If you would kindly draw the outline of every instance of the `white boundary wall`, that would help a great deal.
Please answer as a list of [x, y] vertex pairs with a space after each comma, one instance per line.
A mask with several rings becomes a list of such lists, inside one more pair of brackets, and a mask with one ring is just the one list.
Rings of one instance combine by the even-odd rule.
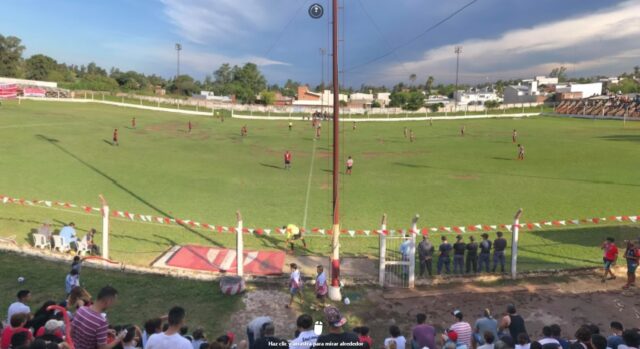
[[20, 97], [19, 100], [29, 100], [49, 102], [58, 102], [81, 103], [96, 103], [110, 105], [114, 106], [125, 107], [148, 110], [166, 112], [184, 114], [193, 115], [212, 116], [214, 111], [208, 112], [200, 112], [196, 111], [175, 109], [156, 107], [132, 104], [98, 100], [82, 99], [60, 98], [62, 99], [52, 98], [42, 98]]
[[[428, 117], [426, 116], [416, 117], [404, 117], [382, 118], [366, 118], [362, 117], [358, 118], [341, 117], [340, 122], [388, 122], [411, 121], [429, 121], [430, 119], [434, 121], [443, 120], [481, 119], [496, 118], [518, 118], [541, 115], [538, 113], [517, 113], [515, 114], [499, 114], [477, 115], [441, 116]], [[234, 114], [231, 117], [239, 119], [262, 120], [271, 120], [275, 121], [290, 120], [303, 120], [302, 116], [293, 116], [289, 117], [285, 116], [279, 117], [242, 115]]]

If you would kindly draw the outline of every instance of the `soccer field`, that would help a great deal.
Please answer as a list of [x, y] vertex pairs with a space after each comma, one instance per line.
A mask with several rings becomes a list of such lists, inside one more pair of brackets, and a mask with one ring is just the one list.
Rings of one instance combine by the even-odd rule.
[[[330, 124], [324, 121], [320, 140], [314, 141], [310, 122], [295, 121], [291, 133], [285, 121], [251, 121], [180, 115], [100, 105], [25, 101], [4, 103], [0, 109], [0, 194], [21, 198], [54, 200], [98, 206], [97, 194], [104, 194], [113, 209], [157, 216], [168, 216], [227, 226], [234, 225], [236, 209], [242, 210], [245, 226], [272, 229], [291, 222], [311, 228], [329, 228], [331, 221], [331, 151]], [[640, 124], [611, 121], [578, 120], [550, 117], [537, 117], [524, 119], [434, 121], [433, 126], [426, 122], [358, 123], [355, 131], [350, 123], [343, 124], [341, 148], [342, 165], [350, 154], [356, 162], [351, 176], [341, 176], [342, 224], [345, 229], [378, 229], [381, 214], [388, 213], [390, 228], [406, 228], [413, 213], [421, 214], [421, 226], [440, 226], [509, 223], [517, 207], [524, 207], [526, 221], [534, 221], [638, 214], [640, 191], [639, 153]], [[124, 258], [136, 250], [140, 261], [146, 263], [170, 245], [186, 242], [226, 245], [234, 240], [230, 235], [122, 221], [114, 224], [114, 256]], [[44, 219], [53, 219], [58, 224], [73, 219], [83, 229], [99, 225], [99, 217], [48, 209], [3, 205], [0, 223], [0, 235], [25, 236]], [[369, 238], [366, 243], [344, 242], [343, 251], [356, 254], [376, 254], [377, 239]], [[511, 139], [512, 130], [517, 128], [520, 142], [526, 147], [526, 161], [516, 161], [517, 150]], [[279, 248], [279, 238], [273, 236], [249, 243], [249, 247]], [[289, 172], [283, 169], [283, 151], [291, 150], [294, 164]], [[119, 128], [120, 147], [110, 145], [113, 128]], [[415, 143], [403, 137], [405, 126], [415, 132]], [[247, 124], [248, 137], [240, 137], [240, 128]], [[324, 238], [316, 251], [327, 251]], [[138, 127], [131, 129], [130, 120], [135, 115]], [[193, 121], [193, 132], [187, 133], [187, 121]], [[467, 135], [460, 137], [460, 127], [465, 125]]]

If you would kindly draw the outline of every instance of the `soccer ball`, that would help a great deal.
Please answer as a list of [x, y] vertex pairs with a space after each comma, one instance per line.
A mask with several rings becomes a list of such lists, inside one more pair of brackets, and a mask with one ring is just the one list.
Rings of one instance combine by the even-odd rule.
[[23, 284], [25, 282], [25, 278], [21, 276], [17, 278], [17, 280], [19, 284]]
[[350, 303], [350, 299], [347, 297], [344, 298], [344, 303], [345, 305], [349, 305]]

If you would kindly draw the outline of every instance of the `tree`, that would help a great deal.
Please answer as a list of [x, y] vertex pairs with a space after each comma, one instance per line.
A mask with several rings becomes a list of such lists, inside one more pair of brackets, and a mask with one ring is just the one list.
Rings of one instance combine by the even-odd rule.
[[194, 80], [191, 76], [187, 75], [180, 75], [175, 79], [171, 81], [168, 87], [169, 92], [176, 94], [187, 96], [191, 96], [194, 93], [198, 92], [198, 88]]
[[380, 108], [381, 106], [380, 102], [378, 100], [374, 100], [371, 105], [371, 108]]
[[233, 80], [243, 86], [250, 94], [246, 95], [241, 99], [243, 103], [253, 103], [256, 97], [262, 90], [266, 89], [266, 80], [259, 70], [256, 64], [252, 63], [246, 63], [242, 68], [236, 69], [238, 67], [233, 68], [234, 73]]
[[633, 67], [634, 72], [634, 76], [638, 77], [639, 75], [640, 77], [640, 66], [637, 65]]
[[97, 75], [106, 77], [108, 75], [107, 74], [106, 70], [100, 67], [95, 63], [94, 62], [90, 62], [87, 66], [86, 71], [87, 69], [86, 74], [91, 75]]
[[425, 89], [428, 95], [430, 92], [433, 86], [434, 81], [434, 77], [433, 76], [429, 76], [425, 84]]
[[493, 109], [497, 108], [500, 104], [501, 103], [495, 100], [489, 100], [484, 103], [484, 106], [488, 109]]
[[434, 113], [439, 111], [440, 108], [445, 106], [444, 105], [443, 103], [434, 103], [429, 106], [430, 111]]
[[297, 93], [297, 89], [301, 84], [298, 82], [293, 81], [289, 78], [286, 82], [282, 91], [283, 96], [291, 97], [295, 97]]
[[21, 39], [14, 36], [8, 36], [6, 37], [0, 34], [0, 76], [9, 77], [16, 77], [18, 78], [23, 76], [22, 67], [23, 59], [22, 54], [25, 49], [25, 46], [21, 45]]
[[559, 82], [563, 82], [566, 81], [566, 74], [567, 68], [563, 66], [561, 66], [553, 69], [552, 70], [549, 74], [550, 77], [557, 77]]
[[400, 91], [391, 93], [390, 98], [390, 106], [395, 107], [399, 107], [403, 109], [416, 111], [424, 106], [424, 95], [419, 91], [413, 91], [409, 92], [403, 91]]
[[37, 54], [32, 56], [25, 61], [25, 76], [27, 79], [38, 80], [48, 80], [51, 73], [58, 69], [58, 63], [52, 58], [48, 56], [41, 54]]
[[412, 84], [413, 85], [417, 77], [415, 73], [411, 73], [413, 74], [410, 74], [409, 78]]
[[263, 104], [268, 105], [272, 105], [274, 104], [276, 99], [276, 95], [274, 91], [263, 90], [260, 94], [260, 99]]

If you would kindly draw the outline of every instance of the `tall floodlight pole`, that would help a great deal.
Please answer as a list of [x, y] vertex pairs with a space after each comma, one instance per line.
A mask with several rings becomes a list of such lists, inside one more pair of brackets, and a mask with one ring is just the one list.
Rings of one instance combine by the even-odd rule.
[[457, 111], [457, 99], [456, 95], [458, 94], [459, 71], [459, 58], [462, 51], [462, 46], [456, 46], [454, 51], [456, 55], [456, 75], [455, 84], [454, 101], [456, 109]]
[[340, 276], [339, 243], [340, 226], [339, 221], [339, 119], [339, 92], [338, 69], [338, 4], [337, 0], [332, 0], [332, 22], [333, 38], [332, 47], [333, 77], [333, 215], [332, 238], [331, 271], [331, 283], [328, 294], [330, 299], [334, 301], [339, 301], [343, 298], [341, 296], [339, 274]]
[[177, 69], [176, 80], [180, 75], [180, 51], [182, 50], [182, 46], [180, 43], [176, 43], [175, 45], [175, 49], [177, 52]]

